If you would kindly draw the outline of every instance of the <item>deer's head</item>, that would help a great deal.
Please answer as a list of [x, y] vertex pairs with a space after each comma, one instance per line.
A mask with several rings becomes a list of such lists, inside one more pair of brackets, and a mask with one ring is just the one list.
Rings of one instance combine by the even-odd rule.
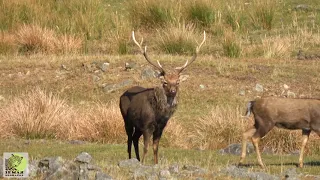
[[147, 51], [147, 47], [146, 45], [143, 49], [142, 47], [143, 39], [142, 37], [141, 43], [138, 43], [135, 38], [134, 31], [132, 31], [132, 36], [133, 40], [135, 43], [139, 48], [141, 52], [144, 56], [147, 61], [156, 68], [160, 71], [160, 77], [162, 84], [163, 89], [164, 89], [167, 96], [170, 97], [174, 97], [178, 91], [180, 80], [180, 73], [195, 60], [201, 47], [204, 43], [206, 39], [206, 34], [204, 30], [204, 37], [202, 42], [196, 48], [195, 54], [193, 56], [190, 61], [189, 63], [188, 59], [185, 64], [181, 67], [177, 67], [173, 72], [167, 73], [168, 72], [163, 69], [163, 67], [158, 60], [157, 63], [158, 64], [154, 64], [149, 58], [146, 51]]

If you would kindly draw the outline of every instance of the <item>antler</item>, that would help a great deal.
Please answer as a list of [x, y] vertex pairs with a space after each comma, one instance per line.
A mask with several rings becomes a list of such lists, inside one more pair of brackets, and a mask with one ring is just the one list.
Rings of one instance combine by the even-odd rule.
[[202, 42], [196, 47], [196, 51], [191, 60], [190, 61], [189, 63], [188, 59], [185, 64], [181, 67], [175, 69], [179, 69], [178, 72], [179, 73], [180, 73], [195, 60], [199, 52], [201, 47], [204, 43], [206, 39], [206, 33], [204, 30], [204, 37]]
[[159, 61], [157, 61], [158, 65], [155, 64], [150, 61], [148, 56], [146, 52], [147, 50], [147, 46], [144, 47], [144, 50], [142, 47], [143, 39], [142, 37], [141, 43], [139, 43], [136, 41], [134, 31], [132, 31], [132, 36], [133, 40], [135, 43], [139, 48], [141, 52], [144, 56], [147, 61], [152, 65], [158, 69], [159, 69], [161, 73], [159, 74], [164, 75], [165, 73], [165, 71], [164, 71], [162, 66]]

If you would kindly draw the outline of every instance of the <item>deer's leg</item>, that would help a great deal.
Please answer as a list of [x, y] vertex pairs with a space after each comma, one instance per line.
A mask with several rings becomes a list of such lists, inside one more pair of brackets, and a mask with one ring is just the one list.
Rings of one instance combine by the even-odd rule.
[[162, 133], [163, 132], [155, 132], [153, 135], [153, 145], [154, 159], [154, 163], [157, 164], [158, 164], [158, 149], [160, 140]]
[[125, 126], [126, 133], [128, 137], [127, 144], [127, 150], [129, 157], [130, 160], [131, 158], [131, 150], [132, 146], [133, 132], [133, 127], [128, 125]]
[[142, 134], [142, 132], [136, 128], [135, 127], [135, 131], [132, 138], [135, 151], [136, 157], [140, 162], [139, 150], [139, 146], [138, 142], [139, 144], [139, 139]]
[[240, 160], [239, 165], [242, 165], [246, 156], [246, 152], [247, 140], [253, 136], [253, 135], [256, 131], [255, 127], [253, 127], [249, 129], [244, 133], [243, 132], [242, 147], [241, 157]]
[[[258, 163], [261, 167], [261, 168], [265, 168], [265, 165], [263, 164], [260, 152], [259, 145], [258, 145], [261, 138], [265, 136], [274, 126], [274, 124], [267, 122], [272, 122], [270, 121], [265, 121], [261, 118], [259, 117], [255, 117], [255, 126], [257, 130], [256, 131], [252, 137], [252, 142], [254, 146], [256, 152]], [[262, 122], [266, 122], [267, 123], [262, 123]]]
[[311, 132], [311, 130], [302, 130], [302, 144], [300, 152], [299, 161], [299, 167], [302, 168], [303, 166], [303, 160], [304, 150], [309, 138], [309, 136]]
[[147, 130], [143, 132], [144, 144], [143, 154], [142, 159], [142, 163], [144, 163], [146, 154], [147, 154], [148, 150], [148, 148], [150, 140], [152, 133], [152, 131], [148, 130]]

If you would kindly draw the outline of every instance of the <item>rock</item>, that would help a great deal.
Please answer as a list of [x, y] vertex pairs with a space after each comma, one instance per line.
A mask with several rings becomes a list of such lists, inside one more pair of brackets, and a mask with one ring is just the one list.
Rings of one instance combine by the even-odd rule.
[[257, 92], [263, 92], [264, 90], [262, 85], [258, 84], [256, 84], [255, 89]]
[[245, 90], [240, 90], [239, 95], [241, 96], [245, 96]]
[[141, 166], [140, 160], [139, 162], [137, 159], [133, 158], [132, 159], [124, 160], [119, 162], [118, 166], [122, 168], [136, 168]]
[[86, 152], [83, 152], [79, 154], [75, 159], [75, 161], [82, 163], [86, 163], [89, 164], [91, 161], [92, 160], [92, 156]]
[[240, 168], [235, 166], [229, 166], [224, 169], [223, 168], [220, 172], [224, 174], [228, 175], [234, 178], [235, 179], [240, 179], [244, 178], [248, 179], [265, 180], [280, 180], [280, 178], [276, 176], [272, 175], [262, 172], [249, 172], [248, 169], [244, 168]]
[[70, 140], [69, 143], [72, 144], [76, 144], [80, 145], [81, 144], [85, 144], [86, 142], [85, 141], [77, 140]]
[[295, 5], [294, 10], [298, 11], [296, 10], [307, 11], [311, 10], [311, 7], [308, 5], [304, 4], [300, 4], [296, 6]]
[[297, 173], [296, 168], [289, 168], [291, 169], [287, 169], [285, 172], [285, 175], [284, 176], [286, 180], [299, 180], [300, 179]]
[[[37, 161], [30, 161], [28, 165], [28, 175], [29, 177], [33, 177], [37, 176], [37, 173], [39, 169], [39, 167], [37, 166], [39, 162]], [[0, 176], [1, 178], [1, 174]]]
[[45, 158], [39, 161], [38, 168], [38, 173], [41, 173], [43, 178], [45, 179], [52, 180], [60, 180], [60, 179], [64, 180], [75, 179], [79, 179], [79, 168], [75, 163], [71, 162], [69, 162], [69, 163], [65, 161], [60, 157], [54, 157], [52, 158]]
[[52, 158], [45, 158], [41, 160], [40, 160], [38, 165], [40, 173], [46, 173], [51, 174], [53, 173], [62, 166], [64, 162], [62, 158], [60, 157], [54, 157]]
[[61, 67], [62, 70], [69, 70], [66, 65], [62, 64]]
[[174, 164], [170, 166], [169, 169], [170, 173], [175, 174], [179, 173], [179, 165], [178, 164]]
[[123, 87], [131, 85], [133, 83], [132, 80], [126, 80], [118, 84], [111, 84], [103, 86], [104, 91], [108, 93], [114, 92], [115, 91]]
[[144, 81], [145, 80], [157, 77], [157, 73], [152, 69], [148, 67], [144, 69], [143, 69], [141, 73], [141, 77]]
[[125, 70], [128, 70], [126, 71], [134, 69], [136, 67], [136, 63], [132, 62], [126, 62], [125, 65]]
[[285, 90], [288, 90], [290, 87], [286, 84], [283, 85], [283, 86]]
[[291, 98], [295, 98], [296, 96], [297, 95], [293, 92], [288, 90], [287, 93], [287, 97]]
[[106, 72], [110, 64], [111, 63], [106, 62], [104, 64], [103, 62], [100, 66], [100, 69], [104, 72]]
[[101, 78], [100, 77], [96, 75], [92, 75], [92, 78], [94, 82], [98, 82]]
[[150, 166], [145, 166], [141, 165], [134, 169], [132, 169], [133, 173], [134, 180], [135, 179], [158, 179], [158, 175], [157, 171]]
[[205, 85], [201, 84], [199, 85], [200, 89], [204, 89], [205, 87]]
[[[224, 149], [219, 150], [219, 153], [224, 154], [229, 154], [240, 155], [241, 153], [242, 144], [236, 143], [238, 144], [232, 144], [228, 146]], [[247, 149], [246, 147], [247, 154], [250, 154], [254, 152], [254, 145], [253, 147], [252, 143], [247, 143]]]
[[182, 173], [186, 174], [195, 175], [205, 175], [207, 172], [208, 171], [204, 169], [196, 166], [186, 165], [185, 164], [182, 168]]
[[171, 175], [170, 171], [165, 169], [166, 170], [161, 170], [159, 174], [160, 178], [166, 178], [167, 179], [171, 177]]
[[114, 179], [110, 176], [100, 171], [96, 172], [95, 176], [95, 180], [112, 180]]

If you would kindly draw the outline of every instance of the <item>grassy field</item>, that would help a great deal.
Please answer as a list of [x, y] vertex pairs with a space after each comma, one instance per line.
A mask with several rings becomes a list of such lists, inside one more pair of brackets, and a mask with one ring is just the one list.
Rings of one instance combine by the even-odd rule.
[[[212, 1], [208, 0], [194, 1], [178, 1], [166, 0], [161, 3], [157, 0], [129, 1], [101, 0], [80, 1], [76, 0], [64, 1], [46, 0], [16, 0], [10, 1], [0, 0], [0, 151], [14, 151], [18, 148], [28, 152], [36, 159], [46, 156], [60, 155], [66, 158], [74, 157], [79, 151], [88, 151], [103, 166], [107, 161], [115, 164], [120, 160], [126, 158], [126, 137], [118, 105], [119, 97], [129, 86], [121, 88], [111, 93], [104, 91], [103, 86], [129, 80], [133, 82], [130, 86], [137, 85], [152, 87], [161, 84], [158, 79], [141, 79], [141, 71], [148, 66], [131, 39], [131, 31], [135, 30], [138, 41], [144, 37], [151, 59], [160, 61], [166, 68], [182, 66], [186, 59], [190, 59], [197, 43], [201, 40], [203, 31], [207, 31], [207, 39], [197, 59], [184, 73], [188, 79], [181, 83], [179, 95], [179, 107], [166, 128], [161, 143], [161, 156], [164, 164], [179, 161], [179, 163], [192, 163], [216, 171], [220, 168], [237, 162], [238, 156], [219, 156], [216, 151], [232, 143], [240, 143], [243, 131], [253, 125], [253, 119], [242, 119], [248, 101], [260, 96], [277, 96], [303, 98], [320, 98], [320, 49], [319, 15], [320, 3], [316, 0], [274, 0], [266, 2], [258, 1]], [[268, 167], [267, 172], [278, 173], [297, 161], [297, 157], [283, 155], [300, 148], [301, 132], [275, 129], [261, 141], [261, 148], [269, 147], [279, 155], [264, 155], [264, 160]], [[306, 162], [319, 162], [320, 138], [312, 133], [306, 152]], [[308, 166], [300, 172], [307, 174], [318, 174], [318, 166]], [[85, 145], [75, 146], [64, 142], [75, 139], [91, 142]], [[125, 71], [126, 62], [137, 63], [133, 70]], [[106, 71], [101, 71], [100, 67], [105, 62], [111, 63]], [[21, 144], [25, 139], [32, 139], [31, 145]], [[111, 175], [118, 172], [113, 169], [107, 169]], [[45, 139], [46, 146], [42, 146], [40, 139]], [[255, 90], [263, 85], [263, 92]], [[255, 161], [255, 157], [251, 156], [248, 161]], [[50, 147], [58, 150], [49, 152]], [[252, 171], [260, 168], [253, 166]]]
[[[98, 165], [105, 172], [116, 179], [128, 179], [129, 175], [128, 171], [117, 167], [117, 164], [128, 157], [124, 149], [126, 149], [125, 144], [111, 144], [89, 143], [79, 145], [71, 144], [65, 141], [48, 140], [36, 140], [12, 139], [0, 140], [0, 153], [16, 151], [18, 149], [23, 152], [29, 152], [29, 156], [30, 160], [38, 160], [47, 157], [54, 157], [59, 156], [65, 159], [73, 160], [75, 156], [83, 152], [87, 152], [91, 154], [93, 158], [93, 164]], [[237, 164], [239, 157], [234, 155], [221, 155], [215, 150], [188, 150], [173, 148], [166, 148], [162, 147], [159, 152], [160, 162], [160, 167], [166, 167], [172, 164], [187, 165], [191, 165], [201, 167], [206, 169], [214, 175], [214, 177], [206, 177], [209, 179], [233, 179], [225, 175], [217, 176], [217, 173], [228, 166]], [[264, 161], [266, 164], [266, 168], [265, 172], [276, 175], [283, 174], [287, 169], [296, 168], [298, 156], [294, 155], [289, 156], [284, 154], [280, 154], [276, 155], [263, 155]], [[303, 169], [297, 169], [297, 172], [306, 175], [319, 175], [319, 162], [320, 156], [317, 154], [313, 154], [305, 157], [305, 165]], [[247, 163], [252, 164], [248, 171], [262, 171], [255, 162], [256, 158], [254, 154], [247, 157]], [[151, 155], [147, 157], [146, 165], [154, 163]]]

